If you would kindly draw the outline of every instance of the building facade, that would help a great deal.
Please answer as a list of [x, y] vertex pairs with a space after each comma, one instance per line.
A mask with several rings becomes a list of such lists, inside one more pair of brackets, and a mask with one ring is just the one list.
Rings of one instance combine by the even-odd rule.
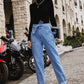
[[[18, 40], [16, 41], [20, 41], [25, 38], [24, 31], [25, 33], [25, 27], [28, 27], [29, 29], [30, 19], [29, 6], [32, 2], [32, 0], [4, 0], [0, 0], [0, 36], [3, 35], [5, 35], [6, 30], [13, 30], [15, 38]], [[57, 24], [57, 25], [60, 29], [60, 37], [63, 41], [64, 37], [64, 34], [68, 35], [66, 36], [71, 36], [73, 35], [73, 31], [75, 31], [84, 32], [84, 1], [82, 0], [53, 0], [54, 8], [54, 13]], [[36, 0], [33, 0], [34, 1]]]
[[53, 0], [54, 4], [55, 15], [57, 23], [61, 31], [61, 34], [60, 34], [62, 41], [64, 38], [64, 34], [66, 34], [68, 36], [72, 36], [74, 31], [76, 31], [83, 32], [84, 34], [84, 1], [82, 0]]
[[3, 3], [4, 5], [3, 0], [0, 0], [0, 36], [5, 34], [5, 16], [3, 8], [4, 9]]

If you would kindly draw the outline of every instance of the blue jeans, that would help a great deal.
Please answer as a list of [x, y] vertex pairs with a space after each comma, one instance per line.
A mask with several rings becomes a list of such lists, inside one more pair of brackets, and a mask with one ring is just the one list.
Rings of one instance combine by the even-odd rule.
[[51, 30], [50, 24], [48, 23], [44, 23], [46, 24], [33, 24], [31, 35], [31, 44], [33, 56], [34, 56], [35, 66], [37, 76], [38, 84], [45, 84], [44, 73], [44, 68], [43, 53], [43, 44], [45, 46], [46, 50], [51, 62], [55, 72], [57, 79], [59, 84], [66, 84], [66, 80], [62, 67], [60, 63], [60, 59], [57, 51], [56, 48], [55, 40]]

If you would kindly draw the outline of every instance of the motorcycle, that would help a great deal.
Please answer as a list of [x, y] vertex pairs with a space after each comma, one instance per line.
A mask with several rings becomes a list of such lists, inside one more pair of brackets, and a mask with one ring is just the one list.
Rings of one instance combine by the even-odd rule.
[[[28, 41], [24, 40], [23, 41], [19, 43], [21, 48], [21, 52], [23, 56], [24, 54], [24, 56], [23, 60], [26, 61], [26, 59], [28, 63], [28, 67], [34, 72], [35, 72], [35, 68], [34, 59], [32, 54], [32, 50], [29, 48], [28, 47], [27, 42]], [[46, 52], [45, 47], [43, 50], [44, 61], [44, 65], [45, 67], [50, 65], [50, 63], [51, 63], [47, 53]], [[28, 36], [27, 32], [23, 33], [26, 35], [27, 38]], [[27, 30], [29, 29], [25, 28], [26, 31], [29, 31]]]
[[19, 46], [18, 46], [13, 43], [14, 41], [14, 39], [9, 39], [3, 36], [0, 38], [3, 40], [7, 47], [6, 54], [6, 56], [1, 58], [5, 60], [8, 67], [9, 73], [8, 79], [11, 80], [16, 80], [20, 78], [23, 74], [24, 70], [24, 64], [22, 58], [21, 60], [21, 55], [19, 51], [20, 51], [20, 50]]
[[5, 56], [6, 48], [6, 47], [1, 39], [0, 38], [0, 84], [5, 84], [8, 78], [8, 68], [5, 61], [2, 59], [1, 58], [1, 57]]
[[[29, 60], [28, 63], [29, 68], [34, 72], [36, 72], [35, 69], [34, 59], [33, 55], [31, 55], [28, 60]], [[49, 58], [46, 52], [45, 53], [45, 49], [43, 52], [44, 60], [44, 67], [46, 67], [50, 65], [50, 63], [51, 63]]]

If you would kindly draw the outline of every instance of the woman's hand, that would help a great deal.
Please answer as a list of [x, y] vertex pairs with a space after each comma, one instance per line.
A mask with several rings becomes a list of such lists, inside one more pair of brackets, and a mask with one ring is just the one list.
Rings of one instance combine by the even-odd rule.
[[31, 41], [28, 41], [28, 48], [32, 49], [31, 48]]
[[62, 41], [60, 39], [56, 38], [55, 37], [55, 41], [61, 43]]

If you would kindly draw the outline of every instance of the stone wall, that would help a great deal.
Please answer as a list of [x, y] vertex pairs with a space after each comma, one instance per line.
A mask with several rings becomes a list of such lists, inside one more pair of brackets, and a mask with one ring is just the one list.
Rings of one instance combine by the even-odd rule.
[[25, 38], [24, 31], [25, 31], [25, 27], [28, 27], [29, 29], [30, 19], [29, 6], [30, 2], [27, 0], [12, 0], [13, 12], [13, 14], [14, 18], [13, 16], [14, 20], [14, 26], [15, 34], [15, 38], [19, 41]]
[[4, 6], [3, 1], [4, 0], [0, 0], [0, 36], [3, 35], [5, 35], [5, 20], [4, 11], [3, 8], [4, 10], [3, 4]]

